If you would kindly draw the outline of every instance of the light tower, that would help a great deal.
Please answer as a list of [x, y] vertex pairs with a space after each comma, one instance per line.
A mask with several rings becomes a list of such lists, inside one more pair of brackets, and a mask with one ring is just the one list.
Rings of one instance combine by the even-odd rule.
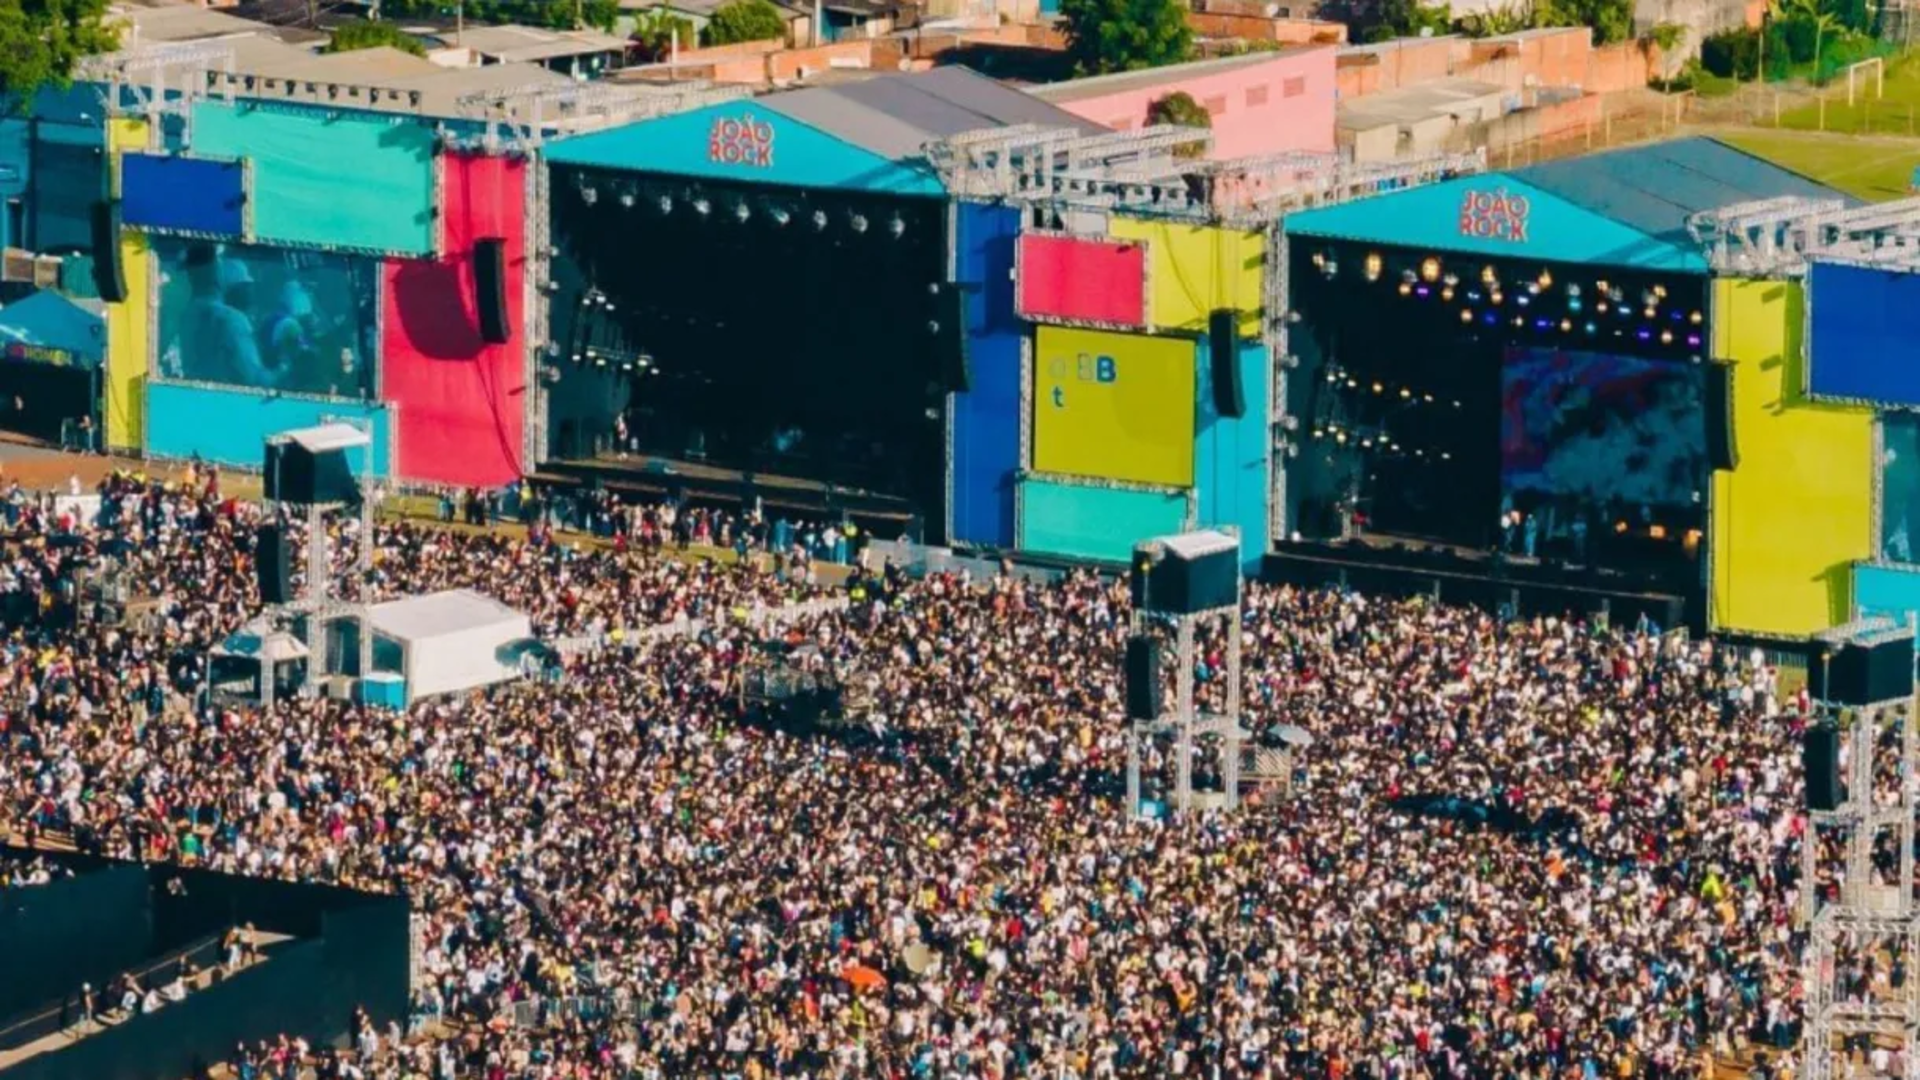
[[[1128, 815], [1141, 813], [1140, 756], [1145, 740], [1169, 734], [1174, 737], [1176, 774], [1172, 808], [1183, 812], [1193, 809], [1192, 766], [1194, 738], [1211, 734], [1221, 738], [1220, 767], [1224, 783], [1224, 809], [1237, 807], [1241, 748], [1246, 735], [1239, 722], [1241, 710], [1241, 668], [1240, 547], [1238, 538], [1220, 531], [1201, 531], [1145, 541], [1136, 546], [1130, 577], [1133, 614], [1127, 666], [1129, 699], [1127, 781]], [[1195, 646], [1201, 627], [1223, 622], [1227, 636], [1226, 700], [1224, 713], [1200, 713], [1195, 706]], [[1176, 701], [1171, 715], [1162, 715], [1159, 672], [1163, 657], [1152, 632], [1156, 624], [1173, 626]]]
[[[374, 537], [374, 493], [363, 491], [346, 459], [349, 452], [358, 451], [363, 457], [363, 475], [370, 480], [375, 473], [371, 426], [333, 419], [318, 426], [284, 432], [267, 439], [264, 475], [264, 501], [270, 516], [279, 519], [284, 511], [304, 508], [306, 515], [306, 583], [301, 594], [267, 606], [270, 616], [306, 617], [306, 645], [310, 656], [303, 689], [311, 694], [322, 676], [335, 666], [329, 659], [325, 625], [339, 617], [354, 617], [358, 632], [358, 672], [362, 678], [372, 671], [373, 634], [365, 586], [372, 564]], [[327, 511], [358, 503], [359, 526], [355, 540], [355, 569], [363, 584], [362, 594], [353, 598], [333, 598], [331, 557], [324, 518]]]
[[[1807, 732], [1804, 755], [1809, 826], [1802, 842], [1801, 916], [1810, 931], [1804, 966], [1806, 1022], [1801, 1076], [1809, 1080], [1828, 1080], [1849, 1075], [1848, 1044], [1861, 1039], [1893, 1039], [1905, 1045], [1907, 1079], [1920, 1080], [1920, 934], [1920, 913], [1914, 902], [1916, 718], [1914, 628], [1870, 618], [1833, 629], [1815, 637], [1822, 651], [1812, 662], [1809, 683], [1817, 724]], [[1888, 775], [1877, 760], [1883, 733], [1899, 734], [1891, 778], [1898, 790], [1875, 790], [1876, 777]], [[1877, 883], [1873, 854], [1889, 833], [1895, 854], [1892, 883]], [[1860, 976], [1897, 958], [1908, 975], [1898, 986]], [[1822, 831], [1844, 833], [1844, 858], [1837, 863], [1825, 855]], [[1822, 902], [1820, 874], [1828, 870], [1838, 887], [1830, 902]]]

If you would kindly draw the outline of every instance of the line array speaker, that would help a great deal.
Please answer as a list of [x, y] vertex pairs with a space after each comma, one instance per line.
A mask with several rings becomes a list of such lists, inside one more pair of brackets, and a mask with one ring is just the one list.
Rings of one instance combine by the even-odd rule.
[[1145, 635], [1131, 635], [1126, 642], [1125, 672], [1128, 718], [1134, 721], [1151, 722], [1160, 719], [1162, 699], [1159, 684], [1159, 642], [1155, 638]]
[[114, 303], [124, 302], [127, 297], [125, 274], [120, 255], [121, 207], [117, 201], [102, 200], [94, 203], [92, 217], [93, 276], [96, 290], [102, 300]]
[[1236, 418], [1244, 416], [1246, 410], [1245, 393], [1237, 360], [1239, 349], [1237, 313], [1226, 308], [1211, 312], [1209, 327], [1209, 345], [1213, 394], [1215, 410], [1221, 417]]
[[506, 290], [505, 240], [498, 238], [483, 238], [475, 241], [473, 275], [475, 302], [482, 340], [490, 344], [507, 344], [512, 337]]
[[292, 560], [288, 539], [282, 527], [275, 524], [259, 526], [256, 536], [256, 566], [259, 590], [264, 604], [283, 604], [291, 601]]
[[1732, 363], [1716, 361], [1707, 365], [1707, 374], [1704, 398], [1707, 452], [1712, 467], [1716, 470], [1730, 470], [1736, 468], [1738, 459], [1733, 410]]
[[1808, 810], [1831, 811], [1840, 807], [1842, 793], [1839, 766], [1839, 730], [1833, 723], [1822, 723], [1807, 729], [1803, 739], [1803, 766], [1805, 777], [1806, 805]]
[[953, 301], [943, 317], [951, 323], [950, 341], [942, 341], [940, 348], [944, 349], [945, 376], [944, 380], [947, 390], [952, 393], [968, 393], [971, 388], [971, 367], [967, 325], [967, 293], [957, 286], [948, 286]]

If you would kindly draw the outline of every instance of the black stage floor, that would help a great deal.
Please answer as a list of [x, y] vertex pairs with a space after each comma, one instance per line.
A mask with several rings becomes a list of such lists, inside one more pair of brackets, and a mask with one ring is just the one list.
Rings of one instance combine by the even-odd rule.
[[1444, 602], [1470, 605], [1520, 616], [1604, 617], [1613, 626], [1636, 626], [1643, 616], [1665, 631], [1685, 627], [1697, 633], [1705, 630], [1704, 590], [1697, 586], [1677, 588], [1671, 575], [1637, 574], [1380, 537], [1328, 541], [1281, 541], [1264, 562], [1263, 577], [1268, 581], [1310, 587], [1338, 586], [1366, 594], [1432, 597]]
[[569, 486], [598, 484], [618, 494], [658, 498], [681, 498], [696, 504], [721, 504], [736, 506], [756, 496], [768, 513], [790, 512], [814, 517], [833, 516], [844, 512], [870, 522], [894, 524], [896, 531], [910, 521], [916, 511], [910, 501], [898, 496], [801, 477], [747, 472], [706, 463], [648, 455], [603, 455], [598, 457], [549, 461], [535, 474], [535, 480], [547, 484]]

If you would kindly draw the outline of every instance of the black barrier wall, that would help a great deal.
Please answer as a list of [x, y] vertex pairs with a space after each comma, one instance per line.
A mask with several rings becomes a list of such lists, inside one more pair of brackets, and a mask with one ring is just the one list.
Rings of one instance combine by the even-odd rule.
[[72, 994], [83, 981], [99, 986], [151, 955], [153, 936], [147, 868], [136, 865], [104, 866], [75, 863], [79, 876], [31, 888], [0, 891], [0, 1024], [14, 1015]]
[[[22, 998], [27, 1006], [57, 1005], [85, 980], [101, 986], [119, 973], [242, 925], [297, 939], [267, 947], [263, 962], [148, 1015], [136, 1017], [1, 1072], [5, 1080], [178, 1080], [223, 1057], [238, 1042], [296, 1033], [319, 1045], [347, 1040], [353, 1011], [361, 1007], [380, 1025], [406, 1018], [410, 977], [409, 907], [406, 898], [162, 865], [119, 864], [84, 856], [41, 853], [82, 873], [80, 877], [0, 896], [0, 992]], [[74, 950], [93, 950], [86, 961], [103, 974], [84, 974], [74, 961]]]

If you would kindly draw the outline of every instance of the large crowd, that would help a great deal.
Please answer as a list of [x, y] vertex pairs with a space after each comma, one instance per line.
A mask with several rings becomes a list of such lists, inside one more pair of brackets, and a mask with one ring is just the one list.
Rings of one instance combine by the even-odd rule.
[[[122, 475], [105, 483], [101, 523], [78, 522], [30, 496], [7, 499], [13, 532], [0, 577], [0, 835], [65, 837], [101, 853], [404, 892], [424, 917], [426, 981], [418, 1004], [452, 1039], [380, 1056], [366, 1076], [529, 1078], [1242, 1078], [1693, 1077], [1715, 1056], [1790, 1069], [1799, 1028], [1800, 713], [1759, 658], [1715, 645], [1549, 618], [1515, 621], [1433, 604], [1255, 585], [1244, 602], [1244, 709], [1256, 732], [1293, 724], [1313, 735], [1290, 788], [1245, 811], [1130, 821], [1120, 806], [1126, 588], [1084, 574], [1051, 583], [875, 574], [848, 605], [772, 631], [871, 688], [884, 738], [855, 743], [746, 722], [736, 683], [761, 634], [727, 612], [819, 596], [831, 587], [789, 567], [668, 557], [641, 546], [589, 547], [537, 528], [531, 540], [405, 524], [379, 527], [372, 588], [384, 595], [468, 585], [528, 612], [542, 635], [612, 634], [685, 616], [708, 620], [704, 633], [577, 656], [563, 677], [383, 714], [324, 699], [260, 714], [197, 699], [205, 650], [257, 611], [250, 548], [255, 511], [203, 474], [167, 483]], [[110, 629], [62, 618], [74, 573], [107, 550], [163, 605], [152, 626]], [[1204, 638], [1196, 674], [1204, 698], [1224, 693], [1225, 639]]]

